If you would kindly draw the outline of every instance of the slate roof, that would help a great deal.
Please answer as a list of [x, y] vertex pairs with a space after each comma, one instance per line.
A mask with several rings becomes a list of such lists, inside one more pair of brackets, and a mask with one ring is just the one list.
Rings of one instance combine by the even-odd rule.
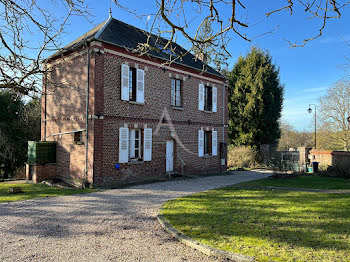
[[[49, 57], [49, 59], [78, 47], [88, 42], [95, 40], [107, 43], [131, 50], [134, 50], [138, 47], [139, 43], [146, 43], [149, 33], [111, 17], [105, 21], [83, 35], [77, 39]], [[214, 69], [201, 61], [200, 59], [196, 59], [194, 55], [190, 53], [188, 53], [181, 58], [183, 59], [178, 59], [173, 62], [182, 65], [196, 69], [200, 71], [204, 71], [213, 75], [225, 78], [224, 76]], [[186, 50], [176, 43], [172, 43], [172, 49], [160, 51], [156, 50], [149, 50], [147, 54], [154, 57], [167, 61], [174, 59], [176, 54], [183, 54], [187, 52]], [[149, 42], [151, 46], [163, 47], [168, 41], [151, 33], [150, 41]], [[172, 50], [176, 53], [175, 55]]]

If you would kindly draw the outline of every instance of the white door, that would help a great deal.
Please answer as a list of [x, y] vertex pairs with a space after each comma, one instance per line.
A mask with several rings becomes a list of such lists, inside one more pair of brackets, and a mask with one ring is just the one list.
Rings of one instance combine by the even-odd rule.
[[172, 140], [168, 140], [167, 142], [166, 140], [166, 171], [168, 172], [173, 171], [173, 156], [174, 142]]

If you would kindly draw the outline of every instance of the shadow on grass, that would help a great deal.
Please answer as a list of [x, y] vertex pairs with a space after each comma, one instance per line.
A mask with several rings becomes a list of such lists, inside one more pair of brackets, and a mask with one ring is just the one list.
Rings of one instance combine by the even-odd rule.
[[315, 250], [343, 250], [350, 251], [349, 244], [350, 224], [350, 195], [297, 192], [279, 191], [266, 191], [255, 189], [241, 189], [230, 187], [198, 194], [168, 202], [165, 207], [165, 217], [179, 230], [185, 234], [208, 243], [217, 243], [235, 240], [252, 238], [265, 241], [270, 244], [275, 243], [291, 247], [308, 248]]

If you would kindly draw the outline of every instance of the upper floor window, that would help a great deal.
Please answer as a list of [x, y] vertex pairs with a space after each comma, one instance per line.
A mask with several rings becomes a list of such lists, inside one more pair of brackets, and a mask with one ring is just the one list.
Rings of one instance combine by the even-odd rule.
[[171, 104], [172, 106], [176, 106], [181, 107], [182, 105], [182, 81], [178, 79], [173, 79], [172, 77], [171, 82]]
[[198, 108], [200, 111], [217, 112], [217, 87], [213, 86], [206, 86], [205, 87], [203, 83], [199, 83], [198, 103]]
[[212, 87], [208, 86], [205, 86], [204, 91], [204, 110], [207, 111], [212, 111], [213, 106], [212, 103], [213, 101], [212, 96], [213, 92]]
[[126, 64], [122, 64], [121, 69], [121, 99], [127, 101], [131, 101], [144, 104], [144, 94], [145, 84], [144, 77], [145, 73], [143, 69], [136, 68], [130, 67]]
[[136, 88], [136, 68], [131, 68], [130, 66], [129, 71], [129, 101], [136, 101], [136, 93], [137, 89]]

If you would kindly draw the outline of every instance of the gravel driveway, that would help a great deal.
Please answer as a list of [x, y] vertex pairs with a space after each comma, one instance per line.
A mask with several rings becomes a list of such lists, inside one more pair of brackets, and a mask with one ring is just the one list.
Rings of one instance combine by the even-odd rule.
[[266, 177], [270, 173], [256, 172], [236, 172], [231, 175], [200, 178], [196, 179], [171, 181], [137, 186], [131, 188], [110, 190], [88, 194], [40, 199], [0, 204], [0, 261], [152, 261], [216, 261], [215, 258], [209, 257], [178, 242], [162, 229], [156, 218], [157, 212], [162, 203], [170, 199], [194, 193], [245, 181]]

